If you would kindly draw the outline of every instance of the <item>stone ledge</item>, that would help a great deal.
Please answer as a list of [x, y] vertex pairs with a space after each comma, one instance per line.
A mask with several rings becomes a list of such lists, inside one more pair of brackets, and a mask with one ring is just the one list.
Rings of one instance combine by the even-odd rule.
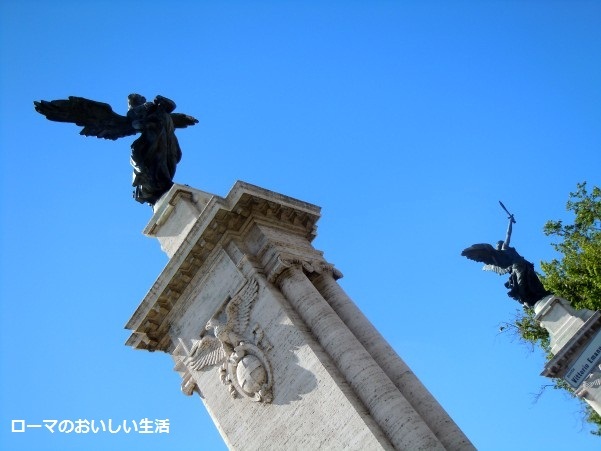
[[[170, 260], [138, 307], [125, 327], [133, 332], [125, 344], [138, 349], [167, 351], [171, 344], [167, 334], [169, 325], [164, 323], [167, 315], [178, 301], [185, 288], [227, 232], [239, 233], [250, 220], [260, 220], [294, 229], [311, 241], [316, 237], [316, 223], [320, 216], [320, 207], [243, 182], [238, 180], [225, 198], [189, 188], [179, 185], [168, 192], [176, 196], [181, 195], [180, 191], [192, 190], [202, 194], [208, 201], [180, 244], [178, 250], [174, 250]], [[168, 216], [171, 203], [162, 199], [157, 205], [156, 212], [147, 228], [150, 233], [162, 217]]]

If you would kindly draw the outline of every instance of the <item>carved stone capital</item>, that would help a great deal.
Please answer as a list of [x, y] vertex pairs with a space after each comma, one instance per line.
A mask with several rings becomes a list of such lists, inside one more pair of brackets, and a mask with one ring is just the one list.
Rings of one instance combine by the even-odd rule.
[[279, 284], [279, 280], [284, 277], [287, 269], [294, 267], [300, 268], [305, 274], [309, 275], [316, 274], [330, 273], [335, 280], [343, 277], [342, 273], [333, 265], [322, 260], [312, 259], [302, 259], [297, 257], [287, 256], [279, 256], [268, 276], [269, 281], [277, 285]]

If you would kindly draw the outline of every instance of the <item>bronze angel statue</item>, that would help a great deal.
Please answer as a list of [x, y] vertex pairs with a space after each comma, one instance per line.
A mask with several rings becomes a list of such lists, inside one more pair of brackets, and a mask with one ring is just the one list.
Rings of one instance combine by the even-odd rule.
[[521, 256], [510, 244], [512, 226], [515, 222], [514, 216], [509, 213], [509, 223], [505, 241], [498, 241], [496, 248], [489, 244], [475, 244], [463, 250], [461, 255], [475, 261], [485, 263], [483, 270], [493, 271], [500, 275], [509, 274], [509, 280], [504, 284], [509, 290], [507, 295], [528, 307], [533, 307], [535, 303], [550, 293], [544, 288], [534, 269], [534, 265]]
[[173, 112], [176, 106], [173, 101], [157, 94], [153, 102], [147, 102], [145, 98], [138, 94], [129, 94], [128, 99], [128, 110], [125, 116], [115, 113], [108, 104], [74, 96], [64, 100], [42, 101], [34, 101], [35, 110], [50, 120], [60, 122], [70, 122], [83, 127], [79, 134], [114, 140], [139, 133], [141, 134], [131, 145], [131, 162], [133, 170], [134, 199], [139, 202], [154, 205], [163, 194], [172, 187], [177, 163], [180, 161], [182, 153], [174, 132], [176, 128], [183, 128], [199, 123], [193, 116]]

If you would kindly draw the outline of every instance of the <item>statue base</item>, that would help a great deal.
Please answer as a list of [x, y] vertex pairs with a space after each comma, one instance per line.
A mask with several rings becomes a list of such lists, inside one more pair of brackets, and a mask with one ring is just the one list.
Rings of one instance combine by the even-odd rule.
[[536, 313], [535, 318], [549, 332], [551, 341], [551, 351], [554, 356], [546, 365], [541, 375], [553, 378], [561, 378], [573, 388], [576, 395], [586, 401], [597, 413], [601, 414], [601, 312], [586, 310], [575, 311], [565, 299], [550, 295], [539, 301], [534, 307]]

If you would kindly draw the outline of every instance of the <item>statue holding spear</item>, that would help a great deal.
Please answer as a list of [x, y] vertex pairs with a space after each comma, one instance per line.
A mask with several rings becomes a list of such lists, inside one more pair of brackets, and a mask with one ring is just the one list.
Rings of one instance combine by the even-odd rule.
[[509, 279], [504, 285], [509, 290], [507, 294], [527, 307], [531, 307], [542, 298], [550, 294], [543, 286], [534, 269], [534, 265], [521, 256], [510, 244], [513, 225], [516, 221], [514, 215], [509, 212], [503, 203], [499, 201], [500, 205], [508, 215], [509, 221], [505, 241], [498, 241], [496, 248], [487, 243], [475, 244], [463, 250], [461, 255], [475, 261], [485, 263], [483, 270], [493, 271], [500, 275], [509, 274]]

